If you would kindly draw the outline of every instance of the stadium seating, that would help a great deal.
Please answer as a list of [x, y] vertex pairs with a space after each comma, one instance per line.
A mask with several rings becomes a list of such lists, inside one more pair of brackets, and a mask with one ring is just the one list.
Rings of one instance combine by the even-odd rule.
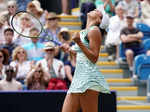
[[148, 51], [146, 50], [150, 49], [150, 39], [147, 39], [143, 40], [143, 46], [145, 51]]
[[136, 28], [140, 30], [142, 33], [143, 31], [144, 37], [142, 39], [142, 40], [149, 39], [150, 39], [150, 27], [147, 25], [142, 23], [138, 23], [137, 25], [136, 23]]
[[125, 54], [125, 50], [123, 46], [123, 43], [121, 43], [119, 47], [119, 57], [123, 60], [125, 60], [126, 59]]
[[150, 56], [147, 56], [143, 54], [141, 55], [139, 55], [135, 57], [134, 62], [134, 72], [138, 77], [139, 80], [147, 80], [150, 73]]

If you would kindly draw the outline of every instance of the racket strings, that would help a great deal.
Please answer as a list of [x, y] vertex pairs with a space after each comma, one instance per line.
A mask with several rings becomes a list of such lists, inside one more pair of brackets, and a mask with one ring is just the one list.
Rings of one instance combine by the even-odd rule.
[[24, 11], [17, 13], [13, 16], [11, 23], [13, 29], [20, 35], [24, 37], [33, 38], [31, 37], [34, 37], [30, 35], [30, 30], [34, 29], [33, 28], [38, 30], [39, 34], [38, 32], [38, 35], [33, 36], [35, 37], [37, 36], [38, 37], [42, 31], [42, 25], [40, 21], [31, 14], [27, 12], [22, 12]]

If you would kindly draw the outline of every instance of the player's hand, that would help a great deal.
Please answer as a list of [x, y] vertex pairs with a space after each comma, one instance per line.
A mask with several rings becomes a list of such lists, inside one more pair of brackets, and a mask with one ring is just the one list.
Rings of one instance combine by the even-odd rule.
[[73, 34], [72, 40], [76, 43], [80, 43], [81, 41], [80, 37], [80, 33], [78, 32], [77, 32]]

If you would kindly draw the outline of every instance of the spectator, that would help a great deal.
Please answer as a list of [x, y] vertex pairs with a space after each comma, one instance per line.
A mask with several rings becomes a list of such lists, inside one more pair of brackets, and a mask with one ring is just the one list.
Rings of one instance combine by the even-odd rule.
[[43, 25], [45, 25], [45, 17], [48, 12], [43, 10], [41, 7], [41, 5], [39, 1], [38, 0], [34, 0], [30, 2], [27, 4], [27, 11], [31, 13], [37, 18], [38, 18]]
[[15, 73], [15, 72], [14, 68], [10, 66], [6, 66], [5, 75], [6, 73], [6, 79], [1, 80], [0, 83], [0, 90], [5, 91], [11, 91], [22, 90], [22, 84], [14, 79]]
[[120, 4], [125, 10], [125, 14], [127, 15], [129, 13], [133, 14], [135, 18], [136, 16], [136, 18], [139, 17], [139, 11], [138, 2], [135, 0], [123, 0], [119, 2], [119, 6]]
[[10, 64], [11, 66], [15, 67], [17, 71], [16, 70], [17, 74], [16, 75], [16, 79], [20, 82], [24, 84], [24, 80], [26, 77], [27, 73], [31, 70], [32, 66], [32, 63], [31, 62], [27, 60], [27, 53], [24, 48], [23, 48], [19, 46], [17, 47], [13, 50], [13, 52], [12, 56], [13, 60]]
[[32, 41], [31, 42], [24, 45], [23, 46], [24, 50], [25, 49], [27, 53], [27, 59], [30, 61], [34, 61], [35, 62], [40, 60], [44, 58], [44, 51], [43, 53], [44, 44], [43, 44], [38, 41], [39, 39], [40, 38], [36, 37], [39, 33], [39, 30], [36, 28], [32, 28], [29, 32], [31, 37], [35, 37], [36, 38], [31, 38]]
[[55, 52], [55, 44], [51, 42], [47, 42], [45, 45], [44, 50], [46, 54], [44, 59], [38, 62], [39, 64], [40, 62], [42, 66], [45, 70], [47, 72], [50, 74], [51, 78], [48, 85], [48, 89], [67, 89], [65, 81], [63, 80], [65, 77], [64, 66], [63, 62], [59, 60], [54, 58]]
[[[30, 19], [31, 18], [27, 16], [29, 15], [24, 13], [21, 15], [20, 14], [20, 19], [16, 19], [16, 23], [15, 24], [17, 25], [14, 25], [19, 27], [16, 27], [16, 30], [20, 32], [22, 32], [22, 34], [27, 35], [29, 34], [29, 30], [31, 29], [32, 25], [31, 26], [32, 23]], [[14, 40], [14, 41], [16, 44], [21, 46], [26, 44], [32, 41], [30, 40], [32, 39], [24, 37], [19, 34], [15, 33]]]
[[0, 80], [6, 78], [5, 72], [5, 68], [8, 63], [9, 54], [7, 49], [0, 49]]
[[28, 74], [26, 78], [26, 81], [27, 89], [32, 90], [45, 90], [47, 87], [50, 77], [50, 75], [46, 72], [44, 70], [41, 65], [42, 64], [38, 64], [35, 66], [36, 67], [32, 69]]
[[10, 0], [10, 2], [9, 0], [7, 4], [7, 8], [9, 15], [9, 20], [8, 21], [10, 26], [12, 17], [17, 11], [17, 5], [16, 1], [12, 0]]
[[59, 42], [58, 37], [57, 36], [61, 28], [58, 26], [58, 21], [61, 19], [55, 14], [57, 13], [51, 12], [46, 15], [46, 19], [45, 32], [44, 31], [41, 35], [41, 37], [43, 37], [45, 38], [41, 38], [40, 41], [41, 42], [48, 42], [50, 40], [49, 37], [53, 38], [53, 40]]
[[6, 27], [8, 28], [5, 28], [4, 32], [5, 44], [2, 44], [0, 47], [3, 48], [7, 49], [9, 53], [10, 57], [9, 58], [9, 64], [12, 60], [12, 55], [11, 57], [13, 50], [18, 46], [13, 42], [14, 32], [10, 27]]
[[60, 32], [58, 34], [59, 41], [62, 43], [65, 43], [70, 44], [71, 42], [71, 33], [68, 28], [64, 27], [65, 28], [61, 28]]
[[114, 15], [115, 9], [115, 0], [96, 0], [95, 3], [96, 4], [96, 8], [103, 7], [104, 7], [106, 13], [110, 14], [108, 15], [110, 16]]
[[141, 18], [142, 22], [150, 26], [150, 0], [143, 0], [145, 1], [141, 2], [141, 6], [142, 16]]
[[[71, 34], [67, 28], [62, 28], [58, 34], [59, 41], [62, 43], [65, 43], [71, 46], [73, 43], [72, 41], [71, 43]], [[68, 60], [68, 56], [69, 54], [65, 52], [60, 49], [59, 48], [58, 46], [55, 50], [56, 51], [55, 54], [56, 52], [55, 57], [56, 58], [64, 62], [65, 64], [65, 60], [66, 62]]]
[[138, 29], [133, 27], [134, 17], [132, 14], [128, 14], [126, 18], [127, 18], [127, 25], [128, 25], [127, 27], [122, 29], [120, 36], [121, 40], [123, 44], [123, 46], [125, 50], [125, 54], [127, 61], [127, 62], [129, 66], [129, 69], [132, 73], [133, 69], [133, 62], [134, 56], [138, 55], [142, 53], [144, 53], [144, 49], [141, 46], [141, 38], [143, 37], [143, 33], [138, 30]]
[[106, 51], [107, 51], [109, 55], [108, 60], [111, 61], [118, 58], [119, 57], [119, 53], [118, 48], [121, 41], [119, 35], [120, 37], [120, 33], [123, 27], [125, 27], [126, 24], [124, 16], [124, 9], [119, 5], [117, 5], [115, 9], [116, 15], [111, 17], [109, 21], [108, 31], [107, 36], [105, 41], [105, 45]]

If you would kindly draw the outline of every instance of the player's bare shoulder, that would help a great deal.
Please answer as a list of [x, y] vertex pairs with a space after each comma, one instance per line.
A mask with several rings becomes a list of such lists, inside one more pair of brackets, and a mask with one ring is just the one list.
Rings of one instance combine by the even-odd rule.
[[100, 30], [98, 26], [94, 26], [89, 32], [88, 35], [91, 36], [97, 36], [95, 35], [100, 36], [101, 36], [101, 34]]

